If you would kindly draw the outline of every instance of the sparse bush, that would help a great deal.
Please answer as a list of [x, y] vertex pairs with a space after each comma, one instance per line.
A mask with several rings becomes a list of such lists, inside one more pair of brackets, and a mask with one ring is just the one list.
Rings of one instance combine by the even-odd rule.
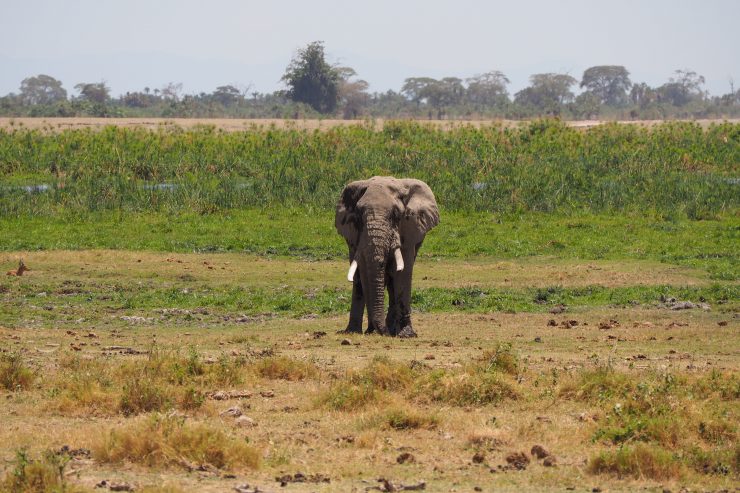
[[519, 370], [519, 360], [510, 343], [499, 343], [494, 350], [488, 350], [484, 352], [481, 358], [481, 364], [486, 371], [500, 371], [512, 375], [516, 375]]
[[419, 410], [403, 408], [394, 408], [382, 414], [381, 419], [382, 423], [392, 429], [397, 430], [422, 429], [435, 429], [439, 425], [440, 419], [436, 414], [431, 414], [423, 412]]
[[334, 410], [343, 411], [353, 411], [364, 407], [369, 404], [377, 402], [381, 397], [382, 393], [371, 385], [367, 383], [354, 383], [347, 381], [340, 381], [332, 385], [330, 389], [322, 393], [318, 398], [317, 403]]
[[626, 375], [607, 368], [600, 368], [592, 371], [583, 371], [576, 380], [564, 383], [561, 387], [559, 393], [561, 397], [586, 401], [604, 400], [617, 396], [623, 395], [635, 386], [630, 377]]
[[128, 461], [152, 467], [161, 466], [182, 466], [189, 467], [190, 463], [210, 465], [217, 468], [234, 470], [259, 468], [261, 454], [244, 440], [228, 434], [221, 428], [205, 424], [192, 424], [178, 418], [155, 415], [143, 419], [139, 419], [121, 428], [115, 428], [108, 431], [93, 445], [92, 449], [94, 458], [103, 463], [117, 463]]
[[519, 396], [512, 386], [503, 379], [501, 375], [495, 372], [475, 371], [474, 369], [458, 373], [449, 373], [443, 370], [437, 370], [430, 372], [417, 380], [413, 395], [423, 401], [441, 402], [460, 406], [471, 405], [485, 405], [500, 402], [506, 399], [515, 399]]
[[631, 477], [637, 479], [645, 477], [656, 480], [674, 479], [680, 476], [682, 469], [681, 463], [670, 453], [658, 447], [645, 444], [638, 444], [632, 447], [625, 446], [616, 451], [606, 451], [591, 459], [588, 465], [588, 471], [593, 474], [613, 474], [620, 478]]
[[315, 376], [318, 372], [317, 368], [311, 363], [297, 360], [282, 356], [272, 357], [262, 359], [254, 363], [253, 367], [257, 374], [264, 378], [273, 379], [279, 379], [291, 381], [298, 381]]
[[0, 355], [0, 386], [7, 390], [12, 391], [26, 390], [30, 388], [33, 383], [35, 377], [33, 371], [25, 365], [20, 354], [16, 353], [12, 353]]
[[139, 414], [144, 412], [159, 411], [170, 405], [171, 401], [166, 389], [162, 383], [146, 375], [141, 375], [137, 378], [133, 378], [124, 384], [119, 403], [119, 410], [125, 415]]
[[8, 471], [5, 477], [0, 483], [0, 490], [10, 493], [75, 493], [85, 491], [66, 482], [64, 470], [69, 460], [69, 456], [51, 451], [45, 452], [41, 458], [37, 460], [30, 459], [24, 449], [16, 452], [16, 458], [14, 467]]

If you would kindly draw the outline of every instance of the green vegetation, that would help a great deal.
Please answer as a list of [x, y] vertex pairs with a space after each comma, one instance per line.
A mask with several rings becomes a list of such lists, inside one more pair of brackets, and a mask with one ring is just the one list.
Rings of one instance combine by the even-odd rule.
[[175, 127], [151, 131], [110, 126], [98, 132], [86, 130], [45, 131], [17, 129], [0, 131], [0, 175], [5, 183], [49, 184], [49, 190], [35, 193], [13, 185], [0, 188], [0, 211], [3, 215], [56, 216], [100, 211], [135, 212], [193, 212], [204, 214], [248, 207], [297, 206], [327, 210], [333, 207], [342, 188], [348, 181], [378, 174], [416, 177], [425, 180], [435, 192], [443, 211], [458, 210], [503, 213], [545, 212], [582, 213], [636, 212], [670, 218], [709, 219], [733, 212], [738, 208], [737, 175], [740, 158], [740, 125], [725, 123], [705, 129], [693, 123], [667, 123], [650, 128], [613, 124], [579, 131], [556, 121], [537, 121], [523, 127], [509, 128], [498, 126], [441, 129], [408, 122], [387, 122], [380, 132], [367, 126], [338, 127], [325, 131], [261, 129], [228, 133], [209, 127], [186, 130]]

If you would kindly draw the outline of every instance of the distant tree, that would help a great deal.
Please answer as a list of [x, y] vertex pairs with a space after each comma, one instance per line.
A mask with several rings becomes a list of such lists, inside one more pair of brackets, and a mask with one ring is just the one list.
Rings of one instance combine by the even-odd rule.
[[226, 107], [232, 106], [243, 100], [243, 96], [240, 90], [232, 85], [227, 85], [223, 86], [218, 86], [212, 95], [214, 100]]
[[629, 73], [624, 66], [610, 65], [596, 66], [588, 68], [584, 73], [580, 85], [580, 87], [596, 96], [601, 104], [613, 106], [619, 106], [624, 104], [628, 101], [627, 92], [630, 88], [632, 84], [629, 77]]
[[285, 73], [281, 79], [288, 87], [286, 94], [293, 101], [307, 104], [317, 111], [324, 114], [331, 113], [336, 109], [339, 97], [339, 90], [340, 76], [337, 69], [329, 64], [325, 59], [323, 41], [314, 41], [296, 53], [287, 68]]
[[66, 100], [67, 94], [60, 81], [48, 75], [41, 74], [35, 77], [30, 77], [23, 80], [20, 87], [20, 99], [23, 105], [47, 105]]
[[353, 79], [357, 75], [355, 70], [350, 67], [335, 67], [340, 77], [338, 93], [344, 119], [352, 119], [360, 116], [369, 103], [370, 97], [367, 91], [370, 85], [362, 79]]
[[477, 107], [484, 108], [502, 107], [504, 104], [509, 102], [507, 89], [506, 88], [510, 81], [501, 71], [493, 71], [473, 76], [466, 80], [467, 85], [466, 96], [466, 100]]
[[74, 87], [79, 93], [79, 97], [83, 100], [101, 104], [106, 103], [109, 99], [109, 94], [110, 90], [107, 86], [104, 81], [97, 83], [77, 83]]
[[[159, 94], [164, 100], [172, 102], [178, 102], [180, 99], [180, 95], [182, 91], [183, 85], [182, 83], [169, 82], [159, 90]], [[155, 90], [155, 94], [157, 94], [157, 90]]]
[[675, 106], [684, 106], [694, 100], [704, 98], [705, 94], [701, 87], [705, 82], [704, 77], [691, 70], [688, 69], [684, 70], [675, 70], [675, 76], [670, 78], [669, 82], [657, 88], [658, 100], [668, 102]]
[[570, 106], [573, 116], [580, 119], [592, 119], [599, 115], [601, 104], [600, 98], [593, 93], [588, 91], [585, 91], [577, 96], [574, 101]]
[[655, 89], [642, 82], [633, 85], [629, 96], [632, 103], [637, 106], [643, 109], [649, 105], [657, 101], [657, 93]]
[[421, 103], [426, 101], [431, 91], [431, 87], [438, 83], [436, 79], [425, 77], [412, 77], [410, 78], [406, 78], [400, 92], [407, 98], [419, 106]]
[[522, 90], [515, 94], [515, 103], [522, 106], [529, 106], [541, 112], [555, 115], [559, 114], [564, 104], [573, 101], [574, 95], [570, 88], [578, 81], [571, 76], [566, 74], [548, 73], [530, 75], [530, 86]]

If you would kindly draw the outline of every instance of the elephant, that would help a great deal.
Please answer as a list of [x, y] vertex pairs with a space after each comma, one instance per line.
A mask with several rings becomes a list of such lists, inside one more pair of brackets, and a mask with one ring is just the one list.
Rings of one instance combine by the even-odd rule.
[[[363, 312], [367, 309], [368, 321], [367, 333], [404, 337], [416, 337], [411, 320], [411, 290], [413, 266], [419, 249], [427, 232], [439, 223], [439, 214], [434, 194], [428, 185], [420, 180], [376, 176], [369, 179], [349, 183], [342, 192], [336, 208], [335, 225], [338, 233], [345, 239], [349, 249], [349, 266], [348, 280], [353, 283], [349, 323], [342, 333], [362, 333]], [[387, 316], [384, 312], [384, 291], [387, 287], [389, 297], [389, 306]]]

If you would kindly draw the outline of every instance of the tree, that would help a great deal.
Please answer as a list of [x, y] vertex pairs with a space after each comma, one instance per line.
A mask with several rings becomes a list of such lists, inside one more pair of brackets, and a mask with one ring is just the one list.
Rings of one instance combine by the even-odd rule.
[[703, 99], [705, 94], [701, 87], [705, 81], [704, 77], [691, 70], [688, 69], [684, 70], [675, 70], [675, 76], [670, 78], [668, 83], [661, 86], [657, 89], [659, 100], [668, 102], [676, 106], [684, 106], [693, 100]]
[[628, 101], [627, 96], [627, 92], [630, 88], [632, 84], [629, 78], [629, 73], [625, 67], [616, 65], [607, 65], [603, 66], [596, 66], [588, 68], [584, 73], [581, 81], [580, 86], [597, 97], [601, 104], [613, 106], [619, 106], [624, 104]]
[[227, 107], [231, 106], [237, 103], [243, 99], [242, 93], [237, 88], [232, 85], [227, 85], [223, 86], [218, 86], [212, 95], [214, 99], [224, 106]]
[[641, 109], [645, 109], [649, 105], [657, 101], [657, 91], [646, 84], [645, 82], [633, 84], [630, 94], [630, 99], [634, 105], [638, 105]]
[[510, 81], [501, 71], [492, 71], [469, 78], [467, 80], [466, 100], [477, 107], [481, 108], [502, 107], [509, 102], [508, 93], [506, 87]]
[[425, 77], [413, 77], [409, 78], [406, 78], [400, 92], [410, 100], [419, 106], [422, 102], [426, 102], [427, 98], [429, 97], [430, 89], [434, 84], [439, 83], [436, 79]]
[[340, 76], [339, 91], [339, 101], [342, 107], [342, 111], [344, 119], [350, 119], [357, 118], [362, 112], [369, 102], [369, 95], [367, 92], [369, 85], [365, 80], [359, 79], [351, 80], [357, 75], [355, 70], [350, 67], [335, 67]]
[[578, 81], [571, 76], [566, 74], [548, 73], [530, 75], [530, 86], [522, 90], [515, 94], [515, 103], [524, 106], [529, 106], [544, 113], [556, 115], [560, 113], [563, 105], [574, 100], [574, 94], [569, 88]]
[[306, 103], [319, 112], [324, 114], [331, 113], [336, 109], [338, 103], [340, 76], [338, 70], [327, 63], [325, 59], [323, 42], [316, 41], [307, 45], [307, 47], [299, 50], [294, 56], [281, 79], [288, 87], [286, 94], [293, 101]]
[[67, 94], [60, 81], [48, 75], [41, 74], [35, 77], [30, 77], [23, 80], [20, 87], [20, 98], [23, 105], [46, 105], [66, 100]]
[[170, 82], [163, 86], [159, 92], [160, 96], [165, 100], [172, 102], [178, 102], [180, 99], [180, 93], [182, 92], [183, 84], [179, 83]]
[[104, 81], [97, 83], [78, 83], [73, 87], [78, 90], [80, 99], [81, 99], [95, 103], [103, 104], [108, 101], [110, 89], [107, 86]]

